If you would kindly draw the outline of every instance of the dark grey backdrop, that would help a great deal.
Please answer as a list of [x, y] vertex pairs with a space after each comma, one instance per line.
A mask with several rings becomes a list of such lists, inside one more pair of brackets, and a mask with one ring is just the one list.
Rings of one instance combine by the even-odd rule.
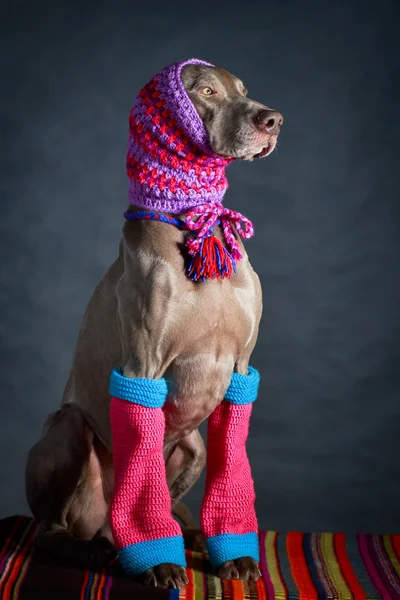
[[[396, 80], [399, 64], [398, 1], [328, 2], [293, 1], [234, 4], [165, 4], [121, 2], [72, 4], [59, 0], [53, 4], [13, 2], [3, 5], [1, 123], [2, 128], [1, 191], [1, 516], [27, 512], [23, 480], [26, 452], [38, 437], [45, 416], [57, 408], [68, 373], [80, 320], [95, 285], [116, 256], [126, 200], [125, 152], [129, 109], [139, 88], [165, 64], [195, 56], [224, 67], [243, 78], [252, 96], [283, 112], [285, 123], [277, 153], [263, 162], [230, 165], [226, 204], [255, 220], [256, 237], [246, 245], [263, 283], [265, 309], [259, 338], [252, 362], [262, 373], [261, 391], [254, 410], [248, 448], [256, 484], [259, 525], [269, 529], [400, 531], [399, 427], [400, 423], [399, 270], [399, 122]], [[204, 479], [188, 496], [189, 505], [198, 512]]]

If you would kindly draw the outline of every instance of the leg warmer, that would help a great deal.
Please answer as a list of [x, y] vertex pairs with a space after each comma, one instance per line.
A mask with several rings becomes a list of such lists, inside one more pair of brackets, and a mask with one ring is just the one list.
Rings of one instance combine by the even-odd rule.
[[249, 375], [234, 373], [224, 400], [210, 416], [208, 422], [206, 487], [201, 509], [201, 525], [211, 563], [214, 569], [226, 561], [248, 556], [259, 562], [258, 525], [254, 507], [255, 499], [254, 484], [246, 451], [246, 442], [248, 435], [252, 404], [258, 394], [259, 373], [249, 366]]
[[186, 563], [183, 538], [180, 526], [172, 516], [169, 490], [167, 485], [163, 452], [165, 421], [162, 409], [167, 393], [167, 385], [164, 379], [154, 380], [142, 378], [132, 379], [123, 376], [121, 370], [116, 369], [112, 372], [110, 383], [111, 404], [110, 409], [115, 480], [110, 512], [111, 528], [123, 568], [128, 575], [135, 576], [159, 564], [168, 562], [186, 567]]

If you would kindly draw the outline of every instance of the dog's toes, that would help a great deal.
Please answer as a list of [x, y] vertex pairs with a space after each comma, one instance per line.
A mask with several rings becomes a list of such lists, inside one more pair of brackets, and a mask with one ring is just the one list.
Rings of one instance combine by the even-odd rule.
[[250, 557], [244, 557], [223, 563], [217, 570], [217, 575], [222, 579], [231, 579], [250, 580], [257, 581], [261, 575], [256, 562]]
[[217, 571], [217, 576], [221, 578], [222, 579], [228, 579], [226, 580], [235, 579], [239, 579], [239, 573], [235, 565], [234, 561], [227, 561], [220, 565]]
[[151, 568], [143, 574], [141, 578], [140, 578], [145, 585], [157, 587], [158, 583], [157, 582], [157, 578], [153, 568]]
[[145, 585], [150, 585], [156, 587], [178, 589], [182, 589], [189, 582], [185, 568], [171, 563], [163, 563], [152, 568], [146, 571], [140, 578]]
[[234, 560], [235, 565], [238, 570], [239, 574], [239, 578], [242, 580], [250, 580], [257, 581], [261, 575], [261, 574], [256, 563], [253, 558], [249, 557], [244, 557]]

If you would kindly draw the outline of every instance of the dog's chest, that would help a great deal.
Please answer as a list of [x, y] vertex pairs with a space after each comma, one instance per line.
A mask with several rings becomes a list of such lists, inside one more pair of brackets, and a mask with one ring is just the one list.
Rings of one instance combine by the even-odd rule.
[[164, 377], [168, 379], [170, 392], [165, 406], [166, 420], [166, 430], [180, 436], [192, 430], [209, 415], [223, 398], [235, 367], [254, 345], [261, 314], [261, 293], [259, 280], [251, 266], [243, 248], [244, 258], [237, 263], [237, 274], [228, 279], [211, 279], [193, 282], [186, 273], [184, 256], [178, 249], [183, 240], [174, 228], [165, 228], [156, 233], [169, 235], [168, 240], [162, 240], [161, 235], [136, 239], [131, 251], [124, 256], [125, 269], [124, 276], [118, 285], [118, 298], [119, 314], [132, 365], [140, 365], [140, 376], [153, 378]]
[[184, 253], [177, 250], [185, 240], [176, 229], [167, 227], [167, 233], [176, 237], [163, 244], [160, 237], [154, 235], [151, 241], [146, 237], [147, 246], [138, 244], [135, 249], [134, 257], [125, 273], [126, 277], [125, 296], [130, 297], [128, 318], [133, 319], [136, 340], [143, 335], [148, 336], [151, 329], [149, 343], [156, 344], [159, 352], [167, 352], [175, 355], [204, 352], [211, 352], [217, 355], [231, 354], [236, 357], [241, 355], [252, 338], [257, 327], [260, 314], [261, 296], [258, 278], [251, 266], [243, 246], [244, 258], [237, 263], [237, 274], [228, 279], [208, 279], [204, 282], [200, 281], [193, 282], [188, 276]]
[[227, 281], [217, 282], [207, 282], [193, 294], [187, 292], [182, 294], [177, 311], [175, 334], [172, 339], [175, 357], [168, 367], [166, 374], [171, 383], [171, 390], [165, 408], [167, 434], [184, 436], [206, 419], [221, 401], [229, 384], [236, 362], [244, 355], [249, 344], [254, 343], [254, 337], [258, 330], [261, 300], [255, 274], [248, 264], [245, 274], [238, 270], [237, 285]]
[[[219, 355], [228, 354], [240, 356], [252, 338], [257, 325], [261, 299], [258, 286], [258, 279], [246, 257], [238, 264], [237, 275], [229, 279], [189, 283], [180, 276], [178, 285], [179, 293], [170, 298], [169, 315], [176, 324], [171, 331], [174, 343], [184, 352], [214, 352]], [[180, 331], [179, 339], [173, 334]]]

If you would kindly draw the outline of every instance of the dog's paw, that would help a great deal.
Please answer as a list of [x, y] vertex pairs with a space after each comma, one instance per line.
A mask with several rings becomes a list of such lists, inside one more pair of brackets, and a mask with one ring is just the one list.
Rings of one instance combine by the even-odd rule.
[[245, 557], [225, 562], [218, 567], [216, 575], [222, 579], [231, 579], [250, 580], [257, 581], [261, 575], [257, 564], [252, 557]]
[[189, 580], [185, 568], [171, 563], [164, 563], [147, 570], [139, 579], [146, 585], [164, 588], [182, 589], [188, 584]]

